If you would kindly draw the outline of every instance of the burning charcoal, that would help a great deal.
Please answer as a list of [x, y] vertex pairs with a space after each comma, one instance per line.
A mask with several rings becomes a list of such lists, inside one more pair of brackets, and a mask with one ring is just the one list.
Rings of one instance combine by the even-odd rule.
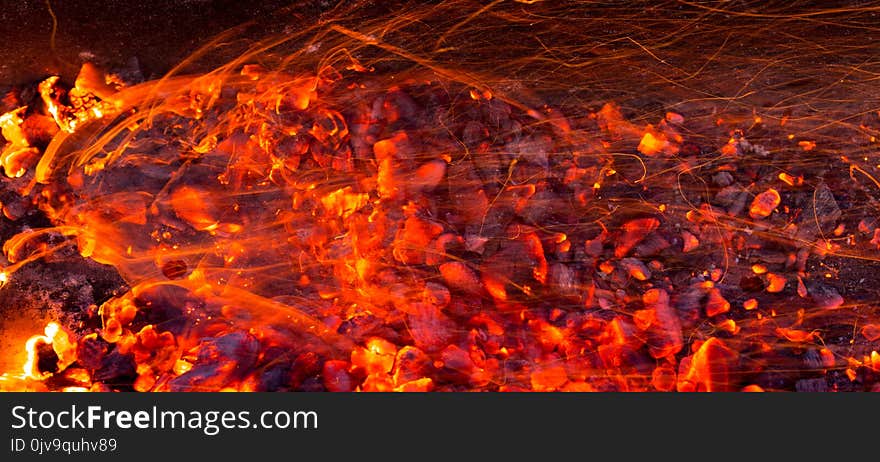
[[554, 391], [560, 389], [568, 380], [565, 369], [561, 366], [554, 366], [536, 369], [532, 371], [530, 378], [531, 386], [534, 391]]
[[[798, 273], [806, 272], [807, 261], [811, 253], [811, 249], [808, 247], [802, 247], [804, 248], [798, 249], [795, 262], [795, 268]], [[790, 268], [792, 262], [789, 258], [786, 262], [786, 269]], [[799, 294], [801, 293], [799, 289]]]
[[671, 243], [657, 233], [647, 235], [635, 248], [633, 254], [640, 257], [649, 257], [654, 256], [671, 246]]
[[384, 98], [382, 107], [385, 119], [387, 123], [391, 124], [399, 121], [411, 122], [423, 113], [417, 102], [408, 94], [398, 89], [389, 92]]
[[389, 392], [394, 391], [394, 385], [390, 376], [386, 374], [372, 374], [367, 376], [360, 386], [360, 390], [366, 392]]
[[624, 118], [618, 105], [614, 103], [606, 103], [596, 114], [597, 121], [600, 129], [616, 137], [630, 137], [635, 138], [642, 136], [642, 129]]
[[562, 296], [570, 298], [580, 298], [581, 294], [581, 289], [575, 272], [565, 264], [559, 263], [555, 263], [549, 266], [549, 273], [548, 284], [554, 291]]
[[800, 329], [786, 328], [780, 328], [782, 327], [774, 329], [774, 333], [778, 336], [792, 342], [797, 343], [812, 342], [815, 338], [815, 332]]
[[555, 216], [557, 207], [565, 198], [551, 191], [545, 190], [537, 192], [528, 200], [523, 208], [517, 213], [528, 223], [539, 224], [545, 222], [550, 217]]
[[764, 290], [764, 282], [760, 277], [756, 276], [743, 276], [740, 280], [739, 287], [743, 290], [747, 292], [756, 292]]
[[430, 192], [439, 184], [445, 175], [447, 163], [442, 160], [433, 160], [425, 163], [418, 167], [414, 173], [410, 185], [414, 192]]
[[741, 136], [737, 139], [731, 139], [738, 155], [745, 156], [756, 155], [762, 157], [767, 157], [770, 153], [762, 146], [753, 144]]
[[404, 179], [403, 167], [407, 159], [412, 157], [413, 148], [407, 135], [403, 132], [398, 132], [393, 137], [377, 141], [373, 146], [373, 151], [379, 167], [377, 178], [377, 191], [380, 197], [391, 199], [398, 198], [403, 189]]
[[219, 391], [229, 383], [228, 376], [215, 368], [212, 364], [211, 366], [197, 366], [184, 374], [173, 379], [169, 383], [169, 389], [173, 392]]
[[510, 117], [512, 110], [509, 104], [506, 103], [497, 98], [490, 98], [481, 101], [480, 108], [483, 114], [493, 126], [498, 127], [502, 126]]
[[425, 286], [424, 296], [426, 302], [440, 309], [444, 308], [451, 302], [451, 295], [449, 290], [443, 285], [431, 282], [427, 282]]
[[569, 342], [566, 337], [566, 331], [548, 323], [542, 320], [529, 321], [529, 325], [536, 334], [545, 352], [550, 353], [558, 349], [565, 349]]
[[309, 146], [306, 139], [301, 136], [285, 136], [278, 141], [275, 145], [274, 154], [275, 159], [283, 163], [283, 165], [287, 170], [296, 171], [302, 161], [302, 157], [308, 152]]
[[805, 352], [803, 356], [804, 363], [809, 367], [813, 369], [819, 369], [823, 366], [821, 357], [818, 351], [814, 349], [810, 349]]
[[21, 129], [25, 138], [30, 146], [36, 147], [42, 150], [46, 148], [52, 139], [58, 131], [58, 127], [54, 120], [50, 117], [35, 113], [27, 116], [21, 124]]
[[659, 391], [668, 392], [674, 390], [676, 385], [676, 376], [674, 368], [668, 365], [661, 365], [654, 369], [652, 376], [651, 383], [654, 388]]
[[878, 225], [877, 219], [873, 217], [862, 218], [859, 223], [857, 228], [860, 233], [867, 235], [873, 235]]
[[737, 357], [736, 352], [727, 347], [722, 340], [712, 337], [705, 341], [694, 354], [683, 359], [680, 363], [678, 376], [677, 391], [684, 392], [703, 391], [707, 392], [722, 391], [732, 391], [730, 376], [733, 371]]
[[711, 288], [709, 291], [706, 303], [706, 314], [709, 318], [727, 312], [730, 310], [730, 304], [722, 295], [718, 288]]
[[111, 99], [118, 90], [111, 85], [107, 83], [105, 73], [92, 63], [86, 62], [81, 67], [75, 81], [75, 86], [85, 92], [90, 93], [104, 100]]
[[351, 317], [342, 322], [337, 330], [341, 334], [345, 335], [354, 341], [358, 342], [371, 335], [382, 328], [383, 323], [381, 319], [371, 314], [360, 314]]
[[469, 355], [462, 349], [454, 345], [449, 345], [441, 352], [440, 357], [441, 362], [444, 369], [452, 371], [469, 376], [475, 367], [476, 367]]
[[862, 327], [861, 332], [862, 336], [868, 340], [872, 342], [880, 339], [880, 324], [870, 323], [872, 324], [867, 324]]
[[366, 347], [358, 347], [353, 350], [351, 354], [351, 362], [353, 366], [362, 370], [371, 375], [382, 374], [386, 374], [390, 372], [394, 363], [397, 351], [397, 347], [393, 344], [381, 338], [374, 337], [367, 340]]
[[[82, 391], [80, 388], [88, 389], [92, 384], [90, 372], [82, 368], [70, 367], [65, 370], [61, 373], [54, 376], [49, 379], [60, 383], [69, 384], [68, 387], [77, 387], [73, 390]], [[72, 389], [65, 387], [64, 392]]]
[[201, 231], [215, 229], [219, 224], [219, 205], [210, 200], [214, 195], [207, 191], [191, 186], [181, 186], [173, 191], [171, 195], [171, 204], [177, 216], [189, 224], [195, 229]]
[[813, 194], [814, 200], [813, 209], [815, 217], [818, 219], [824, 232], [832, 232], [834, 226], [837, 220], [841, 217], [842, 213], [838, 205], [830, 188], [822, 182], [816, 189]]
[[621, 258], [627, 255], [633, 247], [643, 240], [647, 235], [658, 227], [660, 223], [656, 218], [644, 218], [629, 221], [623, 224], [622, 229], [623, 232], [617, 241], [617, 246], [615, 249], [615, 257]]
[[597, 257], [601, 255], [603, 249], [604, 243], [606, 236], [604, 232], [593, 239], [585, 241], [585, 252], [587, 256], [593, 257]]
[[781, 201], [781, 198], [778, 192], [774, 189], [770, 188], [756, 196], [751, 205], [749, 211], [750, 216], [754, 219], [766, 218], [778, 207]]
[[[521, 194], [525, 191], [521, 188], [514, 189], [506, 188], [494, 195], [494, 198], [486, 213], [480, 220], [479, 236], [489, 238], [499, 238], [506, 237], [507, 232], [514, 226], [510, 226], [516, 215], [516, 208], [521, 199], [527, 199], [527, 194]], [[469, 235], [464, 237], [468, 239]]]
[[444, 233], [437, 237], [431, 244], [431, 249], [425, 254], [425, 264], [432, 266], [437, 266], [447, 261], [451, 255], [461, 254], [466, 244], [464, 239], [459, 235], [452, 233]]
[[700, 243], [697, 237], [693, 234], [687, 231], [682, 231], [682, 239], [683, 243], [682, 252], [686, 253], [698, 248]]
[[797, 290], [799, 297], [804, 298], [808, 295], [808, 293], [805, 285], [802, 279], [799, 275], [797, 278], [798, 281]]
[[425, 377], [430, 371], [432, 364], [431, 359], [423, 352], [415, 347], [408, 346], [403, 348], [398, 352], [393, 371], [392, 373], [395, 385], [398, 386]]
[[453, 289], [474, 295], [479, 295], [482, 291], [482, 287], [478, 276], [475, 271], [462, 262], [450, 262], [440, 265], [439, 269], [445, 282]]
[[323, 379], [323, 383], [327, 390], [333, 392], [350, 392], [355, 389], [355, 385], [352, 376], [348, 373], [349, 363], [345, 361], [335, 360], [329, 360], [324, 363], [322, 375]]
[[642, 300], [646, 310], [651, 314], [651, 321], [647, 328], [649, 350], [652, 357], [659, 359], [678, 353], [683, 346], [683, 339], [681, 325], [677, 314], [670, 304], [669, 294], [664, 289], [650, 289], [643, 295]]
[[536, 283], [545, 284], [548, 270], [548, 265], [539, 238], [533, 233], [528, 233], [515, 240], [505, 242], [498, 252], [483, 260], [481, 268], [481, 278], [486, 289], [497, 301], [503, 302], [516, 292], [522, 292], [527, 293]]
[[767, 279], [768, 283], [766, 287], [766, 291], [772, 293], [782, 292], [787, 284], [787, 280], [785, 276], [773, 273], [767, 273]]
[[157, 381], [156, 377], [152, 371], [147, 371], [147, 372], [139, 374], [132, 386], [135, 391], [140, 392], [149, 392], [153, 390], [156, 385]]
[[436, 223], [414, 216], [410, 216], [406, 220], [402, 229], [398, 231], [394, 243], [394, 255], [397, 260], [405, 264], [423, 264], [425, 261], [425, 253], [431, 241], [443, 232], [443, 227]]
[[670, 143], [665, 134], [654, 131], [653, 127], [649, 125], [647, 130], [641, 139], [636, 149], [641, 153], [647, 156], [652, 156], [660, 153], [664, 153], [668, 155], [674, 154], [678, 151], [678, 147]]
[[321, 359], [316, 353], [309, 351], [298, 355], [297, 355], [291, 366], [290, 383], [297, 387], [308, 378], [316, 376], [320, 373], [322, 368]]
[[645, 281], [651, 278], [651, 272], [641, 261], [635, 258], [624, 258], [620, 260], [620, 264], [629, 276], [640, 281]]
[[2, 209], [3, 215], [10, 220], [14, 221], [18, 220], [27, 215], [28, 212], [33, 209], [32, 201], [26, 198], [11, 194], [3, 194], [4, 191], [0, 191], [0, 209]]
[[874, 230], [874, 231], [872, 239], [871, 238], [870, 243], [877, 247], [879, 250], [880, 248], [880, 227], [879, 227]]
[[0, 116], [0, 133], [7, 142], [0, 155], [0, 166], [2, 166], [7, 177], [14, 178], [23, 176], [27, 170], [35, 164], [39, 158], [40, 154], [39, 150], [31, 145], [23, 128], [26, 106]]
[[[877, 114], [848, 118], [841, 98], [797, 90], [817, 102], [808, 114], [761, 107], [761, 95], [744, 94], [738, 106], [677, 93], [671, 108], [658, 106], [655, 90], [621, 93], [630, 118], [613, 102], [591, 110], [592, 94], [564, 85], [551, 62], [523, 60], [516, 46], [495, 75], [479, 61], [492, 53], [465, 53], [454, 33], [444, 47], [476, 59], [465, 79], [410, 63], [386, 48], [333, 55], [333, 43], [287, 57], [284, 43], [206, 74], [167, 79], [119, 92], [125, 80], [86, 64], [69, 91], [55, 76], [0, 103], [4, 142], [0, 166], [10, 177], [0, 181], [1, 219], [0, 230], [6, 257], [0, 258], [0, 305], [52, 315], [79, 330], [74, 338], [28, 341], [30, 384], [12, 386], [55, 390], [73, 386], [94, 391], [428, 391], [432, 390], [573, 391], [721, 391], [877, 389], [880, 330], [871, 310], [846, 304], [870, 304], [873, 286], [863, 283], [880, 246], [870, 144], [862, 142], [879, 128]], [[75, 254], [106, 264], [133, 285], [112, 297], [90, 270], [74, 288], [47, 268], [69, 271]], [[481, 15], [466, 27], [487, 30], [527, 12], [501, 6], [509, 14]], [[708, 77], [744, 60], [717, 60], [691, 81], [696, 89]], [[527, 83], [505, 77], [525, 62]], [[56, 286], [46, 290], [31, 281], [41, 278]], [[564, 27], [552, 21], [532, 29]], [[593, 65], [604, 78], [615, 72]]]
[[634, 348], [628, 345], [612, 344], [603, 344], [598, 346], [597, 351], [604, 367], [613, 369], [630, 368], [638, 366], [643, 367], [649, 364], [643, 359], [643, 355]]
[[416, 313], [407, 315], [409, 329], [416, 346], [428, 352], [435, 352], [447, 345], [455, 329], [455, 324], [435, 306], [424, 303], [416, 303], [414, 306]]
[[258, 340], [249, 334], [242, 332], [235, 332], [204, 341], [199, 346], [197, 361], [191, 370], [173, 379], [169, 384], [171, 391], [216, 391], [221, 389], [251, 370], [257, 359], [259, 344]]
[[701, 301], [704, 296], [704, 291], [698, 283], [689, 287], [674, 294], [673, 301], [676, 313], [683, 322], [685, 326], [689, 326], [699, 318], [701, 313]]
[[449, 200], [459, 205], [455, 210], [454, 215], [465, 224], [478, 225], [482, 222], [488, 211], [490, 203], [483, 189], [475, 189], [457, 186], [451, 187]]
[[804, 355], [804, 364], [813, 370], [819, 370], [827, 368], [831, 368], [835, 366], [837, 362], [833, 353], [825, 347], [821, 349], [809, 349]]
[[404, 383], [395, 387], [394, 390], [396, 392], [431, 392], [434, 388], [434, 384], [432, 378], [421, 378], [419, 379]]
[[5, 85], [0, 88], [0, 106], [0, 112], [4, 113], [15, 109], [23, 105], [21, 91], [15, 88], [11, 88]]

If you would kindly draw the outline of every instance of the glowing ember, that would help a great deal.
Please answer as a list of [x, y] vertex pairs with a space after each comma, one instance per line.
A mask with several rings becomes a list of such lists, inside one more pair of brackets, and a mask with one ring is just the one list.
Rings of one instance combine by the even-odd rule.
[[772, 273], [768, 273], [767, 276], [768, 284], [766, 288], [767, 292], [774, 293], [781, 292], [785, 288], [787, 281], [785, 277], [781, 275]]
[[0, 165], [9, 177], [21, 177], [35, 163], [39, 156], [39, 151], [31, 145], [23, 131], [22, 126], [24, 122], [22, 116], [28, 107], [22, 107], [13, 111], [0, 115], [0, 132], [7, 143], [0, 156]]
[[699, 240], [691, 233], [687, 231], [682, 232], [683, 243], [683, 247], [682, 251], [686, 253], [694, 250], [699, 247]]
[[730, 304], [722, 295], [719, 289], [715, 288], [710, 288], [706, 304], [706, 312], [707, 316], [711, 317], [730, 311]]
[[24, 365], [23, 369], [25, 378], [30, 378], [40, 380], [44, 379], [52, 375], [54, 371], [42, 371], [38, 366], [38, 350], [43, 345], [51, 346], [52, 350], [57, 357], [57, 362], [54, 367], [60, 372], [76, 360], [75, 344], [72, 344], [67, 334], [59, 324], [54, 322], [49, 322], [44, 330], [44, 335], [37, 335], [30, 338], [25, 345], [25, 349], [27, 352], [27, 360]]
[[771, 188], [757, 195], [753, 201], [749, 211], [750, 216], [755, 219], [768, 217], [779, 205], [782, 199], [776, 190]]

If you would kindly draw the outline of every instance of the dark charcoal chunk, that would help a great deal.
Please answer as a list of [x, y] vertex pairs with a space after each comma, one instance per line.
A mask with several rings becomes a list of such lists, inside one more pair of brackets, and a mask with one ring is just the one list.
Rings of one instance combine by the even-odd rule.
[[136, 365], [133, 356], [129, 354], [123, 355], [115, 351], [105, 356], [100, 368], [93, 373], [92, 379], [96, 382], [103, 382], [112, 384], [129, 382], [136, 377]]
[[104, 365], [105, 357], [109, 351], [110, 345], [100, 337], [86, 337], [77, 342], [77, 361], [83, 367], [91, 371], [99, 370]]
[[799, 229], [798, 233], [801, 238], [811, 241], [816, 239], [820, 234], [827, 235], [832, 233], [842, 215], [840, 208], [830, 188], [826, 184], [822, 183], [814, 189], [811, 200], [807, 204], [798, 224]]
[[829, 391], [827, 380], [823, 378], [816, 378], [812, 379], [803, 379], [799, 380], [795, 383], [795, 387], [798, 392], [825, 392]]
[[322, 392], [327, 391], [322, 382], [322, 379], [318, 377], [309, 377], [300, 384], [296, 389], [296, 391], [309, 392]]
[[40, 342], [36, 346], [37, 360], [37, 370], [44, 373], [54, 373], [58, 371], [58, 360], [59, 358], [55, 352], [51, 344]]
[[746, 276], [741, 279], [739, 284], [741, 289], [747, 292], [756, 292], [760, 291], [764, 289], [764, 284], [763, 280], [759, 277], [755, 276]]
[[234, 380], [239, 379], [251, 371], [257, 360], [260, 344], [256, 338], [246, 333], [240, 332], [234, 332], [220, 337], [204, 341], [200, 345], [198, 358], [195, 366], [188, 372], [172, 380], [169, 384], [171, 391], [215, 391], [221, 389]]

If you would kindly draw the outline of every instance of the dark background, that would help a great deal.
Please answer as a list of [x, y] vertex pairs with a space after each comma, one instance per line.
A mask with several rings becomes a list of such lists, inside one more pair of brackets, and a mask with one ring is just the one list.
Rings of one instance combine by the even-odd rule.
[[249, 21], [258, 21], [272, 15], [286, 15], [293, 19], [292, 24], [313, 20], [337, 2], [333, 0], [292, 1], [288, 0], [151, 0], [143, 1], [119, 0], [48, 0], [57, 21], [54, 51], [51, 45], [53, 18], [45, 0], [1, 0], [0, 12], [0, 84], [24, 84], [56, 73], [69, 80], [75, 76], [80, 64], [86, 59], [114, 66], [123, 65], [132, 58], [137, 58], [146, 78], [163, 73], [212, 37], [230, 28]]

